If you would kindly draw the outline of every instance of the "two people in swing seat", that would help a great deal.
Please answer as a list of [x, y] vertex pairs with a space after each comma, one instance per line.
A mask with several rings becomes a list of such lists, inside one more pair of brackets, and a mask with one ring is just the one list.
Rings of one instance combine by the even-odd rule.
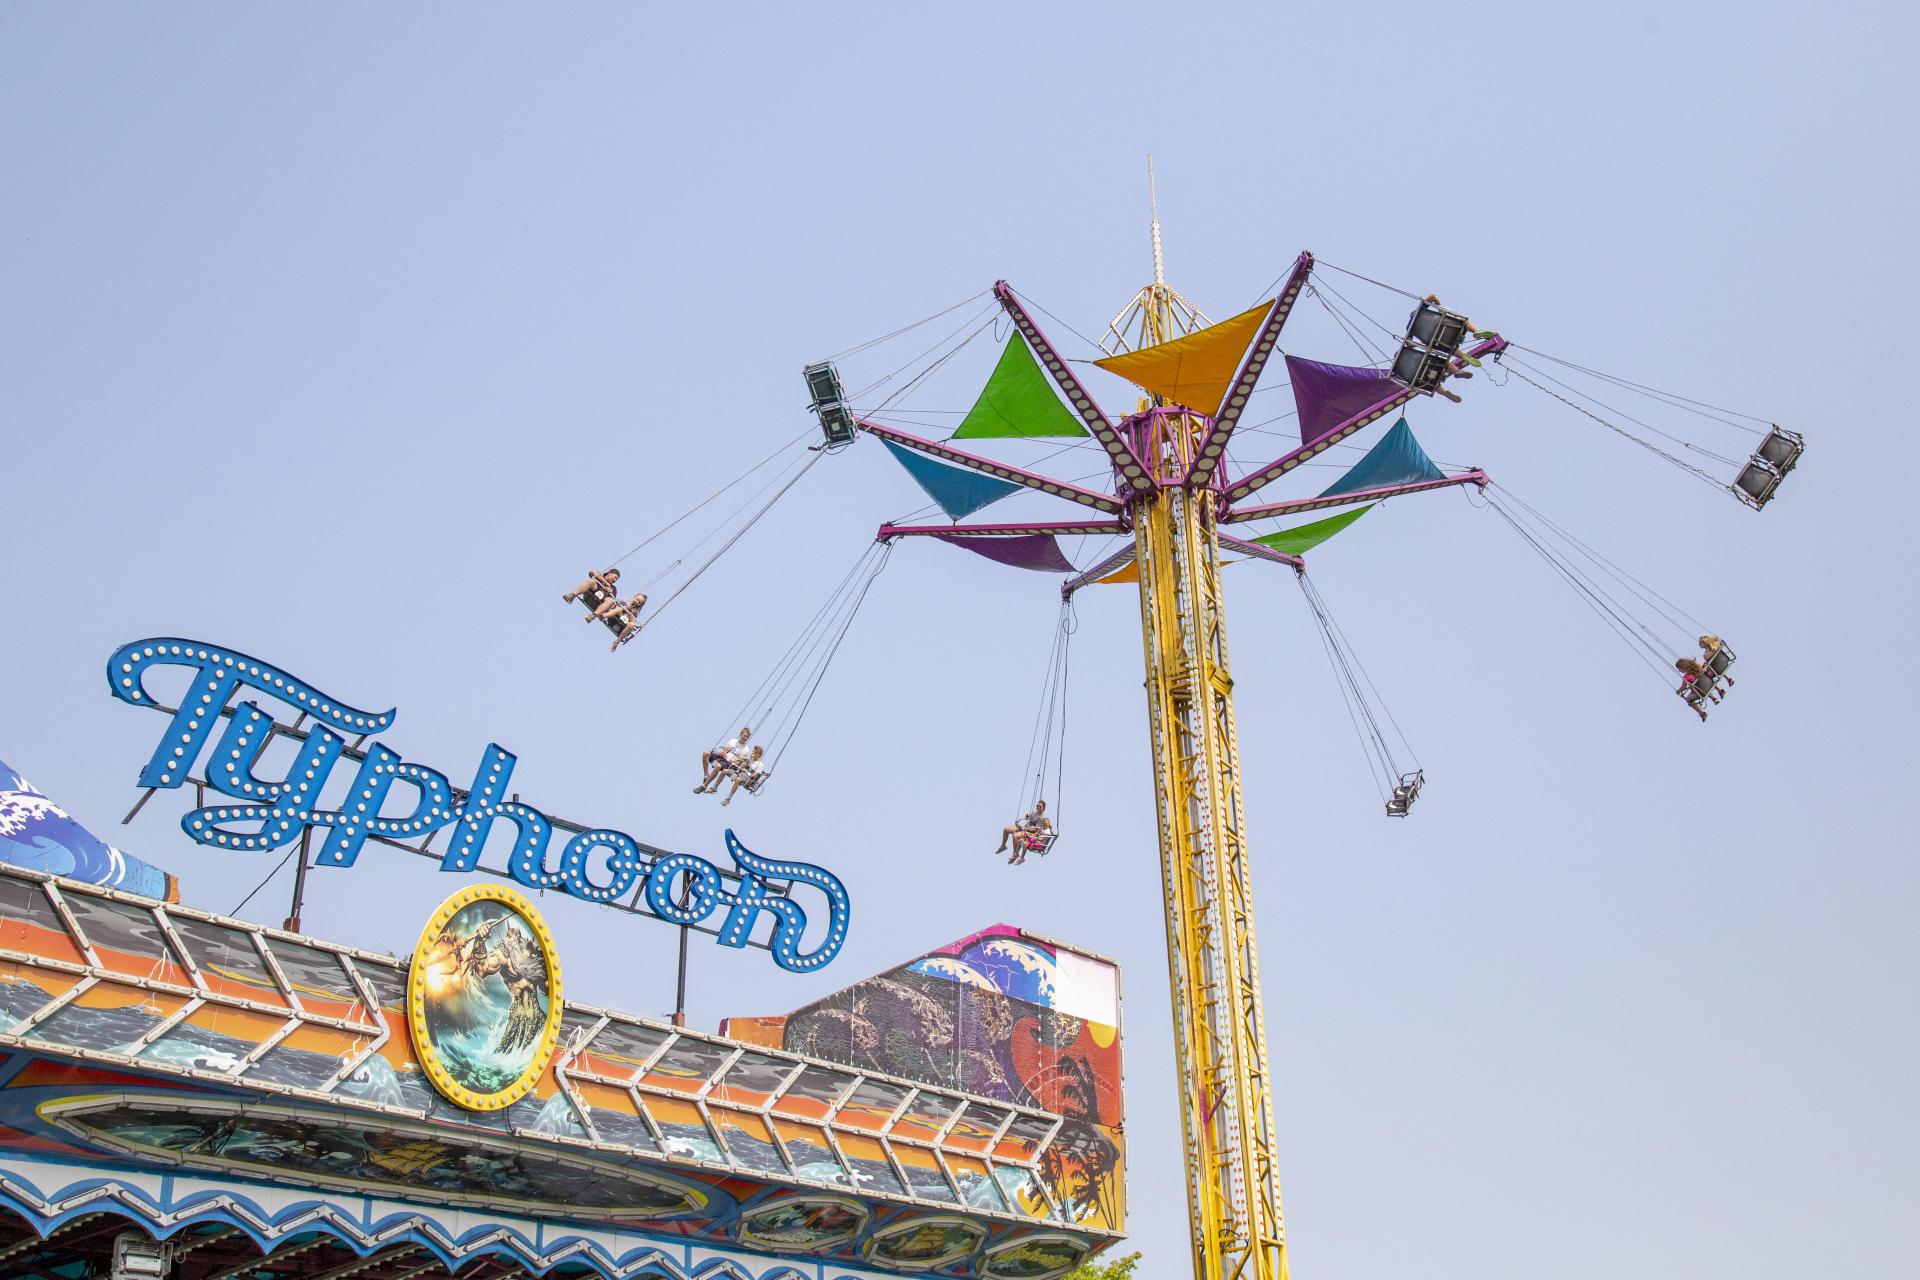
[[640, 628], [639, 615], [648, 597], [639, 591], [629, 600], [620, 600], [617, 588], [620, 577], [619, 568], [610, 568], [603, 571], [590, 571], [586, 579], [562, 596], [563, 601], [569, 604], [582, 599], [587, 608], [586, 622], [600, 621], [616, 636], [609, 652], [614, 652], [636, 634]]
[[1735, 682], [1725, 674], [1734, 657], [1721, 638], [1704, 634], [1697, 639], [1702, 653], [1699, 659], [1684, 657], [1675, 660], [1675, 667], [1681, 674], [1682, 680], [1677, 692], [1702, 721], [1707, 720], [1707, 703], [1720, 701], [1723, 696], [1716, 687], [1716, 683], [1723, 680], [1729, 687]]
[[755, 794], [770, 773], [769, 767], [764, 761], [764, 746], [751, 742], [752, 731], [750, 726], [743, 726], [738, 735], [726, 742], [701, 753], [700, 762], [703, 773], [701, 781], [693, 790], [696, 794], [715, 792], [722, 781], [731, 781], [731, 788], [720, 803], [727, 806], [742, 787]]
[[996, 855], [1007, 850], [1011, 841], [1012, 854], [1007, 865], [1017, 865], [1024, 862], [1029, 851], [1045, 856], [1049, 850], [1054, 836], [1053, 823], [1046, 813], [1047, 805], [1045, 799], [1036, 799], [1034, 809], [1013, 824], [1003, 828], [1000, 842], [994, 851]]

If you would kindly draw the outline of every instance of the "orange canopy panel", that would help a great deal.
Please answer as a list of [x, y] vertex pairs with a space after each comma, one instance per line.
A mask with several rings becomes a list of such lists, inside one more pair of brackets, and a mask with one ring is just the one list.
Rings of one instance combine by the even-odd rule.
[[1271, 308], [1271, 300], [1231, 318], [1173, 341], [1101, 359], [1094, 363], [1173, 403], [1211, 414], [1220, 406], [1244, 355]]

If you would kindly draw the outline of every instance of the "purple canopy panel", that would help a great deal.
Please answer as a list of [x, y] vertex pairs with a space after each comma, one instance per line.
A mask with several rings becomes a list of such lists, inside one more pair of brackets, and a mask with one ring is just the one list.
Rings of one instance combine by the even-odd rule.
[[955, 537], [936, 534], [940, 539], [1001, 563], [1042, 572], [1071, 573], [1075, 568], [1061, 551], [1053, 534], [1036, 534], [990, 537], [969, 536]]
[[1309, 446], [1348, 419], [1387, 398], [1400, 389], [1386, 371], [1311, 361], [1288, 355], [1286, 361], [1298, 412], [1301, 442]]

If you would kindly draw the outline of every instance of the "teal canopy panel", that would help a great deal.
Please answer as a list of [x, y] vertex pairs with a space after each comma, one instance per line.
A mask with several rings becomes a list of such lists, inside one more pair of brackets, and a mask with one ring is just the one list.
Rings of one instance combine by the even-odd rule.
[[958, 520], [1017, 490], [1022, 486], [970, 470], [936, 461], [883, 438], [881, 442], [922, 489], [954, 520]]
[[1318, 496], [1327, 497], [1393, 485], [1443, 479], [1445, 475], [1432, 461], [1417, 441], [1403, 416], [1352, 468]]

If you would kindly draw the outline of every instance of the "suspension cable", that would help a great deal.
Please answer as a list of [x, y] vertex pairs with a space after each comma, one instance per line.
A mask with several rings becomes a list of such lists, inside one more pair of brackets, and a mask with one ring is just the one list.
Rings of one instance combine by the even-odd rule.
[[925, 325], [967, 305], [991, 291], [984, 289], [929, 316], [896, 329], [888, 333], [845, 349], [827, 357], [827, 361], [836, 361], [848, 356], [863, 352]]
[[1529, 529], [1492, 492], [1484, 492], [1482, 496], [1488, 507], [1500, 515], [1630, 648], [1665, 683], [1667, 668], [1663, 661], [1667, 654], [1648, 630], [1625, 614], [1609, 596], [1563, 557], [1556, 554], [1542, 539]]
[[805, 642], [814, 633], [815, 629], [873, 552], [873, 545], [869, 544], [810, 620], [806, 623], [772, 670], [754, 690], [729, 723], [751, 724], [750, 716], [760, 718], [756, 713], [762, 706], [762, 699], [767, 698], [767, 710], [771, 708], [772, 696], [771, 691]]
[[[832, 637], [856, 595], [862, 573], [872, 573], [872, 563], [884, 547], [876, 542], [868, 546], [852, 575], [836, 591], [823, 611], [802, 635], [798, 648], [784, 672], [766, 696], [759, 718], [769, 720], [784, 705], [789, 711], [798, 697], [789, 698], [816, 670], [818, 658], [829, 646]], [[777, 728], [783, 721], [783, 715], [770, 721]]]
[[769, 774], [775, 768], [798, 731], [818, 689], [840, 648], [871, 586], [886, 566], [893, 550], [893, 543], [882, 544], [883, 550], [862, 584], [831, 645], [814, 675], [805, 697], [777, 749], [772, 762], [768, 766]]
[[1772, 425], [1768, 419], [1652, 387], [1620, 376], [1579, 364], [1521, 344], [1509, 342], [1509, 349], [1524, 351], [1537, 357], [1663, 401], [1670, 405], [1757, 436], [1766, 434], [1762, 430], [1731, 421], [1729, 417], [1745, 419], [1749, 422]]
[[1739, 465], [1733, 460], [1664, 430], [1608, 404], [1597, 397], [1524, 362], [1519, 362], [1516, 357], [1516, 362], [1533, 369], [1534, 373], [1568, 392], [1620, 416], [1646, 430], [1687, 449], [1729, 466]]
[[617, 566], [690, 517], [814, 432], [815, 428], [810, 427], [783, 444], [742, 473], [713, 492], [612, 562], [612, 566]]
[[[1383, 797], [1399, 782], [1402, 772], [1374, 709], [1362, 687], [1362, 678], [1385, 714], [1384, 702], [1355, 656], [1317, 589], [1304, 571], [1296, 571], [1296, 578], [1317, 622], [1322, 643], [1374, 779]], [[1386, 715], [1411, 755], [1411, 748], [1390, 713]]]
[[1398, 347], [1403, 338], [1402, 334], [1396, 332], [1373, 317], [1361, 308], [1354, 304], [1325, 281], [1317, 281], [1313, 287], [1330, 294], [1350, 311], [1382, 331], [1393, 345]]
[[[737, 542], [749, 530], [823, 457], [828, 456], [822, 451], [809, 452], [805, 460], [768, 500], [714, 550], [661, 604], [651, 611], [651, 615], [641, 626], [649, 625], [654, 621]], [[761, 494], [767, 490], [763, 485]]]
[[1361, 274], [1339, 266], [1323, 259], [1315, 259], [1315, 266], [1329, 269], [1411, 299], [1417, 302], [1422, 300], [1421, 295]]
[[[1041, 697], [1038, 701], [1026, 759], [1022, 769], [1021, 810], [1026, 812], [1026, 777], [1033, 776], [1033, 800], [1044, 798], [1044, 777], [1049, 763], [1054, 757], [1053, 744], [1057, 709], [1064, 734], [1064, 689], [1067, 647], [1072, 628], [1072, 602], [1067, 599], [1062, 601], [1058, 624], [1053, 633]], [[1064, 756], [1064, 740], [1060, 754]]]
[[[858, 400], [873, 392], [941, 349], [972, 327], [972, 332], [959, 345], [964, 346], [990, 322], [994, 304], [989, 304], [971, 315], [957, 327], [926, 349], [900, 365], [846, 397], [849, 403]], [[904, 388], [887, 399], [880, 407], [890, 403], [955, 352], [949, 352], [941, 359], [917, 376]]]
[[1360, 351], [1363, 359], [1370, 367], [1385, 362], [1385, 355], [1376, 348], [1372, 348], [1358, 329], [1331, 305], [1317, 288], [1309, 287], [1307, 291], [1322, 307]]
[[1681, 458], [1638, 436], [1555, 391], [1523, 372], [1524, 365], [1516, 359], [1506, 358], [1500, 362], [1516, 377], [1619, 435], [1672, 464], [1690, 473], [1715, 489], [1725, 489], [1725, 485], [1698, 466]]
[[1677, 604], [1655, 590], [1522, 499], [1506, 486], [1490, 481], [1491, 486], [1500, 489], [1504, 497], [1561, 538], [1579, 549], [1592, 561], [1599, 565], [1625, 587], [1683, 631], [1689, 626], [1704, 633], [1708, 627]]

